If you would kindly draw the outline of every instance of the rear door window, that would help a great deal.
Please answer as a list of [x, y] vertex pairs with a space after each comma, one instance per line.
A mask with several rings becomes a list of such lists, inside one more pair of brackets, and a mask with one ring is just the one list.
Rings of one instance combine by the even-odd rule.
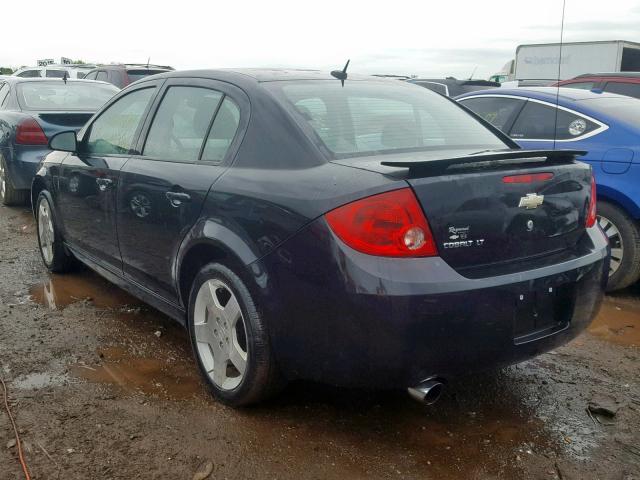
[[564, 140], [577, 139], [598, 128], [599, 125], [577, 114], [558, 109], [553, 106], [541, 104], [537, 102], [528, 101], [510, 131], [510, 135], [513, 139], [532, 140]]
[[86, 151], [90, 154], [127, 154], [131, 148], [135, 135], [156, 88], [145, 88], [136, 90], [121, 98], [107, 108], [93, 123], [90, 127], [89, 134], [86, 141]]
[[636, 98], [640, 98], [640, 83], [634, 83], [612, 82], [607, 82], [604, 88], [605, 91], [618, 94]]
[[497, 128], [506, 133], [526, 102], [527, 100], [504, 97], [491, 97], [487, 96], [465, 99], [461, 99], [460, 103]]
[[99, 81], [108, 81], [108, 73], [105, 71], [101, 71], [97, 72], [97, 75], [95, 79]]
[[17, 75], [18, 77], [29, 78], [34, 78], [41, 77], [42, 73], [40, 69], [29, 69], [31, 70], [26, 70]]
[[152, 122], [144, 147], [143, 155], [165, 160], [196, 161], [199, 157], [202, 146], [214, 115], [223, 96], [220, 92], [206, 88], [179, 86], [172, 86], [166, 92]]
[[90, 80], [96, 80], [96, 78], [98, 73], [97, 71], [93, 71], [89, 73], [85, 76], [85, 79]]
[[202, 161], [221, 162], [224, 160], [238, 129], [240, 118], [240, 111], [237, 105], [229, 97], [225, 97], [217, 113], [206, 142], [202, 157]]

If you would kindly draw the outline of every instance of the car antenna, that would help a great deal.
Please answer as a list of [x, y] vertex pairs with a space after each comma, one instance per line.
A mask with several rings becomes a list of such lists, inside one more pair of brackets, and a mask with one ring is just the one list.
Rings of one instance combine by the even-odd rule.
[[556, 145], [558, 129], [558, 121], [559, 99], [559, 93], [560, 85], [559, 85], [561, 74], [562, 51], [563, 45], [563, 38], [564, 28], [565, 14], [566, 0], [563, 0], [561, 23], [560, 41], [558, 63], [558, 82], [556, 86], [556, 104], [554, 126], [554, 131], [553, 150], [556, 150]]
[[471, 74], [468, 79], [468, 80], [472, 80], [473, 79], [473, 75], [474, 75], [477, 69], [477, 65], [473, 70]]
[[65, 69], [62, 79], [66, 85], [67, 82], [68, 76], [68, 73]]
[[147, 70], [149, 67], [150, 61], [150, 57], [148, 57], [147, 66]]
[[331, 71], [331, 75], [337, 79], [339, 79], [341, 82], [342, 87], [344, 87], [344, 82], [347, 78], [347, 69], [349, 65], [350, 61], [351, 60], [347, 60], [346, 64], [342, 70], [335, 70]]

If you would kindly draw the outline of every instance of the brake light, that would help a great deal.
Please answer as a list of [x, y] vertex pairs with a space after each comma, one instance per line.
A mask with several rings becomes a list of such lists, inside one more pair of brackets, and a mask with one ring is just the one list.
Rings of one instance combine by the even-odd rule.
[[503, 183], [515, 183], [519, 184], [524, 183], [531, 183], [541, 181], [545, 181], [549, 180], [553, 178], [554, 174], [549, 172], [544, 173], [528, 174], [523, 174], [503, 177]]
[[594, 176], [592, 174], [591, 181], [591, 190], [589, 203], [587, 212], [586, 221], [586, 227], [589, 228], [594, 226], [596, 222], [597, 212], [596, 203], [597, 205], [596, 198], [596, 185]]
[[15, 140], [16, 144], [29, 145], [48, 145], [48, 140], [41, 127], [36, 120], [32, 118], [28, 118], [19, 124], [16, 129]]
[[333, 231], [344, 243], [356, 250], [370, 255], [394, 257], [418, 257], [435, 256], [438, 252], [426, 218], [413, 192], [409, 187], [368, 197], [342, 206], [326, 214], [325, 218]]

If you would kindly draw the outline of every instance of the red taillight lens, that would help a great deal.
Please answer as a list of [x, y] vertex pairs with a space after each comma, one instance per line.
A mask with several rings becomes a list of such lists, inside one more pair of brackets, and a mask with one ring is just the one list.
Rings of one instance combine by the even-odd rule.
[[529, 174], [523, 174], [508, 176], [503, 177], [503, 183], [532, 183], [540, 181], [545, 181], [549, 180], [553, 178], [554, 174], [550, 172], [543, 172], [545, 173]]
[[30, 145], [48, 145], [48, 140], [42, 129], [36, 120], [32, 118], [29, 118], [20, 123], [16, 128], [15, 141], [17, 144]]
[[420, 257], [433, 256], [437, 254], [436, 246], [426, 218], [414, 194], [409, 187], [361, 199], [338, 208], [326, 214], [325, 218], [333, 231], [345, 244], [358, 251], [371, 255], [397, 257]]
[[596, 209], [596, 186], [595, 179], [592, 175], [591, 182], [591, 190], [589, 203], [586, 220], [586, 227], [589, 228], [594, 226], [596, 222], [596, 218], [597, 214]]

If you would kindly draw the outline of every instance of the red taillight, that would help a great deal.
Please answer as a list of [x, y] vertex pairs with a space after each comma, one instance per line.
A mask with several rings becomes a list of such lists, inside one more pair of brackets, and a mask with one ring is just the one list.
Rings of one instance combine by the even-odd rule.
[[15, 140], [16, 144], [31, 145], [48, 145], [48, 140], [42, 129], [36, 120], [32, 118], [28, 118], [19, 124], [16, 129]]
[[364, 198], [340, 207], [326, 214], [325, 218], [333, 231], [342, 241], [355, 250], [371, 255], [397, 257], [420, 257], [433, 256], [437, 254], [436, 246], [426, 218], [414, 194], [409, 187]]
[[596, 185], [594, 175], [591, 178], [591, 190], [588, 208], [586, 219], [586, 227], [589, 228], [594, 226], [596, 222], [596, 218], [597, 214], [596, 209]]
[[553, 178], [554, 174], [549, 172], [544, 173], [528, 174], [523, 174], [503, 177], [503, 183], [531, 183], [541, 181], [545, 181], [549, 180]]

